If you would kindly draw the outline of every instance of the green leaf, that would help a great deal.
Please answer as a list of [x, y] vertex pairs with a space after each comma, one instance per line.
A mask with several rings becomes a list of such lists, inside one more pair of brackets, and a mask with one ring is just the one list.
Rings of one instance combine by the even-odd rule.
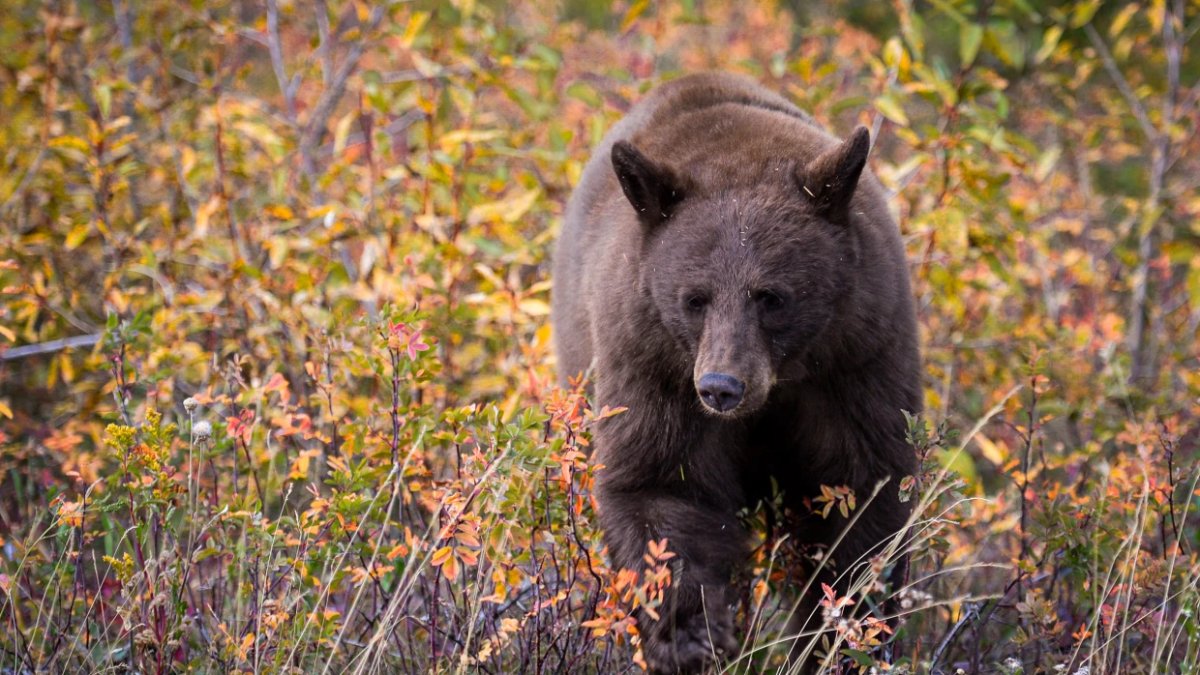
[[901, 26], [901, 30], [905, 41], [908, 45], [914, 59], [919, 60], [924, 59], [925, 35], [925, 26], [924, 21], [917, 15], [913, 14], [908, 17], [908, 21], [903, 22]]
[[942, 12], [961, 25], [967, 25], [969, 22], [964, 14], [951, 4], [945, 0], [930, 0], [931, 4], [938, 8]]
[[984, 31], [983, 27], [977, 24], [969, 24], [960, 33], [959, 49], [961, 64], [964, 68], [972, 64], [975, 60], [978, 54], [983, 39]]
[[566, 93], [569, 96], [596, 108], [600, 108], [604, 102], [593, 86], [583, 81], [576, 81], [567, 86]]
[[106, 85], [101, 85], [97, 87], [96, 98], [102, 118], [107, 119], [111, 111], [112, 95], [112, 90], [110, 86]]
[[870, 654], [862, 650], [850, 649], [841, 649], [841, 654], [850, 658], [855, 661], [857, 665], [868, 668], [875, 665], [875, 661]]

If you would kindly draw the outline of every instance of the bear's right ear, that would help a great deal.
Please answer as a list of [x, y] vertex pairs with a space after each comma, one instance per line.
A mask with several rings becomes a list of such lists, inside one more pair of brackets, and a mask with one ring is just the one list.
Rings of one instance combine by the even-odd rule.
[[657, 164], [646, 157], [629, 142], [622, 139], [613, 145], [611, 155], [613, 167], [625, 196], [637, 212], [640, 220], [648, 226], [657, 225], [670, 217], [674, 208], [684, 197], [684, 184], [670, 168]]

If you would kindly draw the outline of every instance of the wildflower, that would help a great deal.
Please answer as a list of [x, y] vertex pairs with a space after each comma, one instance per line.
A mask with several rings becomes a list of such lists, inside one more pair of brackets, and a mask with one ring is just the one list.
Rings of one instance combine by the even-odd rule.
[[200, 421], [193, 426], [193, 437], [196, 442], [207, 441], [211, 438], [212, 430], [211, 423], [207, 421]]
[[134, 635], [134, 640], [135, 644], [145, 647], [151, 647], [157, 645], [157, 640], [152, 630], [148, 628], [143, 628]]
[[111, 449], [123, 451], [131, 447], [134, 443], [137, 432], [135, 428], [129, 426], [113, 424], [109, 424], [106, 428], [105, 433], [105, 442]]
[[194, 413], [198, 407], [198, 401], [192, 397], [188, 397], [183, 401], [183, 405], [188, 414], [190, 415]]
[[416, 360], [418, 353], [430, 349], [429, 345], [422, 339], [422, 328], [412, 328], [402, 323], [398, 322], [392, 324], [389, 331], [388, 342], [389, 349], [406, 352], [410, 360]]
[[901, 610], [911, 610], [914, 606], [932, 601], [932, 596], [925, 592], [911, 588], [906, 588], [901, 590], [898, 596]]

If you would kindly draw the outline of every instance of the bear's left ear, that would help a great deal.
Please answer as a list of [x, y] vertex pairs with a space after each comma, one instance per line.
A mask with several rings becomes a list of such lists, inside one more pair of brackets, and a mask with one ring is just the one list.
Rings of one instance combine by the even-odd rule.
[[870, 138], [868, 130], [860, 125], [846, 140], [839, 145], [820, 154], [798, 172], [802, 190], [812, 201], [818, 213], [829, 219], [844, 221], [851, 200], [866, 162], [870, 147]]
[[675, 206], [682, 200], [684, 193], [684, 182], [668, 167], [655, 163], [644, 155], [630, 142], [623, 140], [613, 144], [611, 155], [613, 167], [624, 194], [636, 211], [641, 222], [648, 226], [655, 226], [669, 218]]

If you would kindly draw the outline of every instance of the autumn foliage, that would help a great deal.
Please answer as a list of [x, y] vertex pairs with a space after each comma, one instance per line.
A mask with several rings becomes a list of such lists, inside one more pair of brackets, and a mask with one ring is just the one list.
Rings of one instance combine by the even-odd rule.
[[[590, 408], [580, 386], [557, 387], [550, 352], [548, 255], [565, 202], [594, 143], [649, 85], [679, 73], [714, 67], [753, 74], [841, 133], [865, 123], [876, 140], [870, 165], [888, 189], [908, 247], [927, 372], [925, 415], [910, 421], [910, 440], [925, 468], [900, 486], [916, 505], [909, 584], [895, 592], [898, 627], [852, 611], [872, 601], [870, 577], [844, 598], [823, 588], [822, 611], [834, 637], [812, 645], [832, 672], [1196, 672], [1200, 667], [1200, 452], [1200, 255], [1200, 61], [1195, 0], [857, 2], [436, 1], [9, 2], [0, 21], [0, 672], [638, 672], [641, 662], [635, 607], [653, 617], [672, 578], [670, 541], [647, 541], [645, 573], [609, 569], [594, 518], [589, 429], [617, 411]], [[736, 613], [744, 648], [728, 669], [755, 673], [783, 662], [776, 640], [801, 579], [768, 504], [744, 514], [759, 537]], [[867, 498], [830, 485], [812, 509], [850, 513]]]

